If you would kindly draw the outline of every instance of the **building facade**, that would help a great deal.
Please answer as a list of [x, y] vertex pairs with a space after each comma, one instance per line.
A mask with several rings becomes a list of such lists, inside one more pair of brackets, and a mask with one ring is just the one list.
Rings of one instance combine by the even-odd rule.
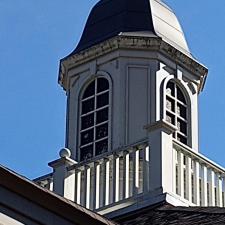
[[101, 0], [95, 5], [90, 14], [80, 41], [75, 50], [68, 56], [61, 60], [59, 74], [59, 83], [65, 90], [67, 97], [67, 118], [66, 147], [60, 151], [60, 158], [48, 164], [53, 168], [53, 173], [34, 180], [39, 184], [76, 203], [110, 218], [121, 218], [125, 215], [157, 204], [164, 203], [174, 206], [212, 206], [225, 207], [225, 170], [221, 167], [202, 155], [199, 151], [198, 128], [198, 97], [203, 90], [208, 70], [192, 56], [177, 17], [172, 10], [160, 0]]

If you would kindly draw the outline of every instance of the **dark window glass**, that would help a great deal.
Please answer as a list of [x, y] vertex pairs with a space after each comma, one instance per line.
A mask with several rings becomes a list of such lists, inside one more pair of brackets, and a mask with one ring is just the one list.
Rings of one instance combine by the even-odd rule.
[[182, 92], [178, 86], [177, 88], [177, 99], [185, 104], [186, 104], [186, 101], [184, 96]]
[[[80, 161], [86, 160], [92, 157], [108, 151], [108, 129], [109, 123], [108, 125], [109, 113], [109, 83], [107, 79], [103, 78], [97, 78], [89, 84], [85, 90], [82, 98], [81, 107], [81, 112], [80, 125], [81, 123], [80, 132]], [[103, 107], [104, 109], [99, 110]]]
[[183, 120], [178, 119], [177, 124], [178, 130], [182, 133], [186, 135], [187, 133], [187, 126], [186, 122], [182, 121]]
[[166, 92], [166, 121], [176, 126], [178, 130], [177, 131], [173, 133], [173, 137], [177, 139], [179, 141], [185, 144], [187, 144], [187, 134], [188, 130], [187, 123], [187, 108], [185, 96], [182, 91], [176, 83], [170, 81], [167, 85]]
[[96, 150], [96, 155], [99, 155], [108, 151], [108, 139], [105, 140], [97, 142], [95, 146]]
[[177, 140], [184, 144], [187, 144], [187, 138], [179, 134], [177, 136]]
[[102, 94], [98, 96], [97, 97], [97, 108], [100, 108], [109, 104], [109, 93], [108, 92], [103, 94]]
[[172, 114], [168, 112], [166, 114], [166, 121], [174, 125], [175, 125], [175, 116]]
[[95, 94], [95, 81], [94, 81], [90, 84], [89, 84], [84, 93], [83, 98], [84, 99], [89, 97]]
[[178, 103], [177, 108], [177, 114], [181, 117], [185, 119], [187, 118], [186, 111], [186, 107]]
[[93, 143], [92, 145], [84, 147], [80, 149], [80, 157], [81, 161], [89, 159], [93, 157]]
[[81, 133], [81, 145], [85, 145], [91, 142], [93, 142], [94, 133], [94, 129], [91, 129], [87, 131]]
[[167, 96], [166, 101], [166, 108], [169, 110], [174, 112], [175, 110], [175, 101]]
[[81, 129], [83, 130], [88, 128], [94, 126], [94, 113], [91, 114], [83, 117], [82, 116], [81, 123]]
[[166, 91], [168, 92], [166, 93], [172, 96], [175, 96], [175, 84], [172, 82], [168, 82]]
[[98, 78], [97, 81], [97, 93], [99, 93], [109, 89], [109, 84], [107, 79], [103, 78]]
[[90, 98], [92, 99], [87, 100], [82, 103], [82, 114], [85, 114], [94, 110], [94, 98]]
[[96, 128], [96, 140], [98, 140], [108, 136], [108, 123], [101, 125], [97, 127]]
[[103, 109], [99, 111], [97, 111], [96, 122], [98, 124], [104, 122], [108, 120], [108, 108], [104, 108], [106, 109]]

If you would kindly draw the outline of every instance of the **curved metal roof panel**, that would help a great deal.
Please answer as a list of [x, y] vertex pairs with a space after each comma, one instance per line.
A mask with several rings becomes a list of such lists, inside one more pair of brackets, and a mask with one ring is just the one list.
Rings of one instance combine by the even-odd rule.
[[154, 30], [149, 0], [102, 0], [95, 5], [90, 14], [88, 19], [80, 41], [74, 53], [78, 52], [92, 46], [105, 40], [118, 35], [122, 32], [148, 31], [154, 32]]
[[81, 38], [75, 50], [70, 55], [77, 53], [90, 47], [111, 38], [119, 35], [142, 36], [156, 36], [160, 37], [165, 41], [189, 56], [191, 56], [186, 40], [179, 22], [173, 11], [165, 4], [159, 0], [100, 0], [93, 8], [89, 16]]

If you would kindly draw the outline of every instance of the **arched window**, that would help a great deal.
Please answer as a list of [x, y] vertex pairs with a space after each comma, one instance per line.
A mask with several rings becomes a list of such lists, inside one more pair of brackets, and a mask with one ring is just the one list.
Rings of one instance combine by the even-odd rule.
[[110, 102], [109, 83], [107, 79], [101, 77], [97, 77], [87, 86], [83, 93], [81, 100], [80, 118], [80, 122], [79, 143], [80, 143], [79, 152], [80, 160], [83, 161], [108, 151], [109, 145], [109, 140], [108, 136], [109, 132], [109, 120]]
[[187, 104], [186, 99], [182, 91], [178, 85], [174, 82], [173, 81], [169, 81], [166, 88], [166, 121], [177, 127], [178, 131], [174, 132], [173, 137], [177, 139], [179, 141], [185, 144], [189, 143], [188, 142], [188, 131], [187, 110]]

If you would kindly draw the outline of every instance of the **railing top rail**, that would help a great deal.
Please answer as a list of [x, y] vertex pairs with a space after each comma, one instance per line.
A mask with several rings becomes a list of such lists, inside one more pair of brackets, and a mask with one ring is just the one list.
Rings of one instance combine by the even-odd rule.
[[124, 151], [129, 150], [133, 150], [131, 149], [141, 147], [145, 147], [149, 144], [148, 143], [146, 139], [141, 141], [140, 141], [131, 145], [122, 147], [102, 154], [94, 157], [89, 160], [87, 160], [71, 166], [68, 169], [68, 171], [83, 167], [83, 166], [87, 166], [93, 163], [101, 161], [101, 160], [109, 158], [111, 156], [115, 155], [119, 155]]
[[194, 157], [198, 160], [203, 164], [206, 164], [206, 166], [209, 166], [215, 170], [219, 173], [223, 174], [225, 177], [225, 168], [224, 168], [216, 163], [209, 159], [205, 156], [200, 153], [194, 151], [189, 147], [183, 144], [178, 142], [179, 141], [174, 140], [173, 143], [174, 148], [178, 151], [180, 151], [185, 152], [188, 156], [189, 154], [192, 158]]

